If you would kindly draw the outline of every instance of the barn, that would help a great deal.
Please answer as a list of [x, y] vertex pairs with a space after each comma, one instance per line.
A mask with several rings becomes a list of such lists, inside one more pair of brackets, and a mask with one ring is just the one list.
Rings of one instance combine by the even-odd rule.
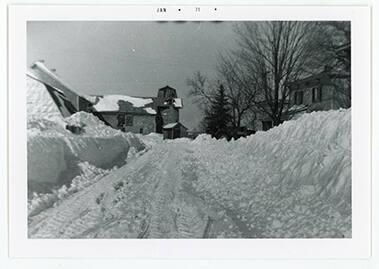
[[177, 97], [177, 94], [175, 89], [169, 86], [164, 87], [159, 89], [156, 97], [135, 97], [124, 95], [107, 95], [87, 96], [87, 99], [91, 101], [95, 110], [110, 124], [113, 128], [128, 132], [147, 134], [154, 132], [159, 133], [163, 133], [163, 127], [170, 123], [179, 123], [179, 110], [183, 107], [182, 103], [182, 99]]
[[[176, 90], [168, 85], [158, 90], [157, 96], [151, 97], [139, 97], [124, 95], [86, 95], [80, 94], [60, 79], [55, 72], [46, 67], [42, 61], [38, 61], [31, 66], [27, 73], [29, 77], [38, 81], [44, 84], [51, 97], [61, 113], [63, 117], [67, 117], [79, 111], [91, 112], [106, 124], [114, 128], [127, 132], [146, 134], [154, 132], [159, 133], [164, 133], [164, 125], [179, 123], [181, 129], [185, 128], [179, 121], [179, 110], [183, 108], [183, 102], [181, 98], [178, 98]], [[186, 133], [182, 131], [178, 134], [175, 130], [175, 137], [181, 137]]]

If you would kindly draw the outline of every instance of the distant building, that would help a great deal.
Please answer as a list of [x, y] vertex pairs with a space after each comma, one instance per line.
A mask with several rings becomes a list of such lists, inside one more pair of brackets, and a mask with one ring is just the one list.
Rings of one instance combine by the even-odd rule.
[[179, 137], [176, 131], [177, 127], [174, 128], [175, 135], [171, 136], [175, 138], [184, 136], [185, 132], [182, 129], [186, 129], [179, 121], [179, 111], [183, 106], [182, 98], [178, 98], [175, 88], [168, 86], [159, 89], [156, 97], [135, 97], [124, 95], [80, 95], [69, 86], [63, 82], [55, 73], [47, 68], [42, 61], [37, 61], [30, 69], [26, 75], [44, 84], [47, 90], [63, 116], [67, 117], [79, 111], [89, 112], [94, 114], [106, 124], [114, 128], [127, 132], [146, 134], [154, 132], [160, 133], [164, 133], [164, 126], [172, 124], [180, 127]]
[[[293, 119], [304, 113], [315, 111], [319, 111], [332, 110], [342, 108], [349, 108], [351, 105], [351, 45], [350, 42], [334, 48], [335, 54], [333, 62], [333, 67], [325, 65], [324, 69], [316, 73], [285, 84], [289, 91], [289, 97], [284, 100], [283, 111], [281, 118], [282, 122], [288, 120]], [[263, 101], [253, 110], [254, 118], [248, 124], [249, 128], [255, 131], [263, 130], [267, 130], [273, 127], [272, 119], [263, 111], [271, 111], [269, 105]]]
[[[281, 122], [295, 118], [304, 113], [308, 113], [314, 111], [320, 111], [331, 110], [350, 107], [351, 103], [350, 82], [350, 75], [342, 71], [338, 72], [332, 72], [330, 68], [326, 67], [323, 71], [317, 74], [308, 76], [304, 78], [288, 83], [287, 86], [289, 90], [289, 98], [284, 101], [282, 117], [281, 118]], [[262, 112], [265, 111], [270, 111], [270, 107], [266, 102], [262, 101], [259, 108], [255, 108], [254, 119], [249, 123], [248, 127], [255, 131], [264, 131], [268, 130], [274, 126], [272, 120], [267, 113]]]
[[183, 137], [187, 137], [188, 133], [187, 132], [187, 128], [179, 122], [175, 123], [171, 123], [164, 126], [163, 127], [163, 135], [164, 139], [173, 139]]
[[288, 113], [290, 118], [296, 113], [328, 110], [350, 107], [351, 103], [350, 82], [350, 75], [342, 72], [332, 72], [330, 68], [326, 67], [324, 71], [315, 75], [309, 76], [300, 80], [294, 81], [288, 84], [290, 92]]
[[158, 90], [157, 97], [134, 97], [123, 95], [106, 95], [86, 96], [86, 98], [92, 102], [94, 108], [106, 121], [113, 128], [128, 132], [147, 134], [154, 132], [163, 133], [163, 126], [168, 124], [179, 123], [179, 109], [183, 108], [182, 99], [177, 97], [176, 89], [166, 86]]

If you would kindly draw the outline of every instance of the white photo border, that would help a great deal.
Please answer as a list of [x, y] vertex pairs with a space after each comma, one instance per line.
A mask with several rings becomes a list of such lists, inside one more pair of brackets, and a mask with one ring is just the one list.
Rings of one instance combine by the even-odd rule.
[[[8, 33], [9, 107], [9, 253], [10, 257], [44, 257], [131, 258], [234, 259], [337, 259], [369, 258], [371, 254], [371, 81], [371, 72], [370, 7], [359, 6], [219, 6], [216, 13], [213, 6], [201, 6], [201, 12], [195, 12], [195, 6], [181, 6], [182, 12], [178, 14], [175, 6], [166, 6], [167, 13], [156, 13], [158, 6], [81, 6], [11, 5], [9, 9]], [[274, 20], [351, 20], [352, 44], [352, 190], [352, 238], [336, 239], [142, 239], [29, 239], [27, 235], [27, 180], [26, 89], [26, 45], [26, 26], [28, 21], [138, 21], [161, 20], [209, 20], [236, 21], [247, 20], [251, 21]]]

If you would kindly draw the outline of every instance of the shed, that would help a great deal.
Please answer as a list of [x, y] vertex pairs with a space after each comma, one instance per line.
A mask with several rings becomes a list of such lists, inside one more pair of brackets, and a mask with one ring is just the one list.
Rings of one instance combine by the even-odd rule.
[[164, 126], [163, 127], [163, 135], [164, 139], [173, 139], [187, 136], [187, 129], [184, 125], [179, 122], [174, 122], [176, 123], [170, 123]]

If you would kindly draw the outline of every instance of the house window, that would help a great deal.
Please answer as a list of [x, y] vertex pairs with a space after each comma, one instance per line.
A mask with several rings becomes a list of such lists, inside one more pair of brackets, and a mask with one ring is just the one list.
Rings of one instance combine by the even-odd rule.
[[321, 102], [322, 100], [322, 91], [321, 87], [317, 87], [312, 89], [312, 102]]
[[301, 105], [303, 102], [303, 91], [296, 91], [295, 94], [295, 104], [297, 105]]
[[140, 128], [139, 133], [142, 134], [143, 134], [143, 128]]
[[133, 126], [133, 115], [125, 115], [125, 125], [128, 126]]

